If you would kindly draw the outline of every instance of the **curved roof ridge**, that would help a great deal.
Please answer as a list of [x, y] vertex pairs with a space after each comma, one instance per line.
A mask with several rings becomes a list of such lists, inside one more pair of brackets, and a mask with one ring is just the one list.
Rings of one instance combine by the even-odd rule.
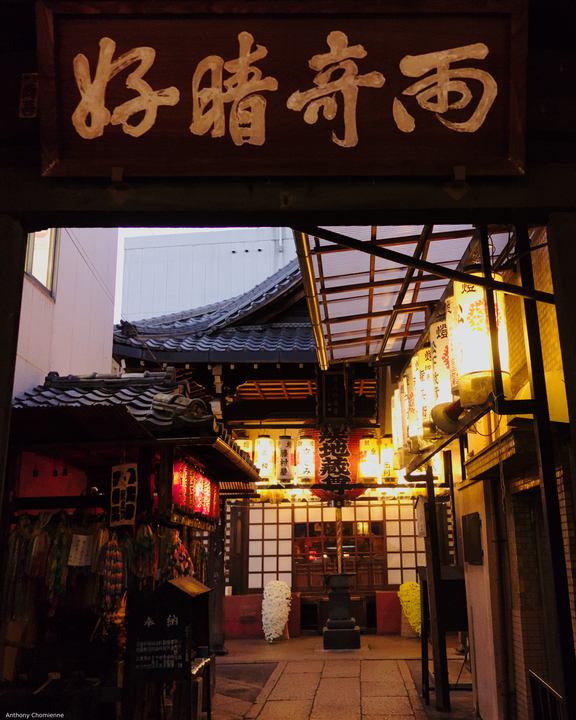
[[249, 313], [270, 300], [270, 296], [275, 296], [291, 288], [299, 282], [301, 277], [298, 259], [296, 258], [275, 273], [251, 289], [240, 295], [210, 305], [170, 314], [128, 323], [123, 322], [115, 326], [115, 335], [125, 336], [131, 332], [144, 335], [206, 333], [212, 329], [221, 328]]

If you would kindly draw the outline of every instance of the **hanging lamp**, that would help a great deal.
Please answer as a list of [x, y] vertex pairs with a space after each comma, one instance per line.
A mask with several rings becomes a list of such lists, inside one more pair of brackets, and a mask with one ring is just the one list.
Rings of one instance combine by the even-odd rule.
[[269, 435], [261, 435], [256, 439], [255, 446], [255, 452], [254, 463], [259, 470], [260, 477], [268, 480], [274, 476], [274, 442]]
[[299, 483], [312, 484], [315, 480], [315, 442], [313, 437], [309, 435], [302, 435], [297, 439], [296, 454], [296, 464], [297, 478]]
[[359, 477], [363, 480], [371, 479], [373, 480], [379, 477], [380, 473], [380, 464], [378, 440], [371, 433], [361, 438], [359, 442], [359, 460], [358, 467]]
[[[456, 340], [459, 383], [459, 393], [462, 406], [467, 407], [483, 404], [488, 398], [493, 389], [492, 351], [485, 292], [482, 287], [468, 283], [454, 282], [454, 295], [458, 311], [458, 320], [456, 328]], [[505, 393], [509, 395], [510, 379], [504, 293], [497, 291], [494, 295], [500, 362]], [[482, 276], [481, 272], [472, 272], [471, 276]], [[494, 275], [495, 280], [502, 282], [502, 277]]]

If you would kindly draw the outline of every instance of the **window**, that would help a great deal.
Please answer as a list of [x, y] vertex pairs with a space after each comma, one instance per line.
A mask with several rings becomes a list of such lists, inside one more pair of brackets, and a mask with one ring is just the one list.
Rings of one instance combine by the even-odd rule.
[[292, 587], [292, 506], [266, 504], [264, 507], [252, 505], [249, 512], [249, 563], [248, 590], [254, 591], [265, 587], [268, 582], [275, 580], [283, 581]]
[[55, 275], [58, 233], [55, 228], [29, 233], [25, 267], [25, 272], [39, 283], [54, 297], [55, 288]]
[[[295, 590], [314, 593], [325, 591], [323, 574], [337, 572], [336, 509], [310, 503], [295, 505], [294, 550]], [[381, 589], [385, 587], [384, 564], [384, 517], [382, 504], [364, 504], [356, 503], [342, 509], [343, 555], [343, 572], [356, 572], [356, 590], [366, 590]]]

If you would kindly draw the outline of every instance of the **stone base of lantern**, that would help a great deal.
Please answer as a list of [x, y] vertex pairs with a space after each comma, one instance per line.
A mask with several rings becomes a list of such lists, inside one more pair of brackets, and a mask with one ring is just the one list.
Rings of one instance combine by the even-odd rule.
[[325, 650], [330, 649], [358, 649], [361, 647], [360, 640], [360, 628], [356, 626], [352, 628], [333, 629], [326, 627], [323, 630], [323, 646]]

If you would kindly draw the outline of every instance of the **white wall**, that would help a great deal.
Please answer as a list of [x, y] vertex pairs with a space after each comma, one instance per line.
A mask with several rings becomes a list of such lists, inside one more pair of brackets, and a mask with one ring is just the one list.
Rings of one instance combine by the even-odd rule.
[[24, 282], [13, 396], [44, 382], [47, 372], [56, 371], [62, 376], [70, 374], [107, 373], [112, 372], [112, 340], [117, 239], [117, 229], [73, 229], [61, 229], [55, 293], [54, 300], [48, 296], [26, 276]]
[[236, 296], [249, 290], [295, 258], [295, 246], [291, 229], [286, 228], [246, 228], [202, 231], [160, 236], [150, 235], [125, 238], [123, 285], [121, 314], [123, 319], [131, 321], [149, 318], [200, 307]]
[[487, 510], [487, 499], [483, 482], [477, 482], [457, 491], [461, 515], [479, 511], [481, 522], [482, 547], [484, 552], [483, 565], [470, 565], [464, 561], [471, 655], [475, 708], [478, 715], [484, 720], [501, 720], [500, 707], [502, 703], [501, 690], [502, 676], [499, 676], [496, 669], [502, 661], [501, 653], [495, 633], [495, 622], [498, 615], [495, 594], [497, 586], [497, 570], [494, 557], [493, 539], [489, 532], [489, 520]]

